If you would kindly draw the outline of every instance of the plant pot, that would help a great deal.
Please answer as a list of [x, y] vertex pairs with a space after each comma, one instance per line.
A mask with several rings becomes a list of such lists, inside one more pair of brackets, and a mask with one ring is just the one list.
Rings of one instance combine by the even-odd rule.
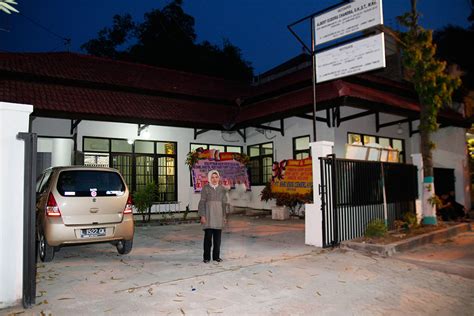
[[274, 206], [272, 209], [272, 219], [275, 220], [288, 220], [290, 217], [288, 208], [284, 206]]

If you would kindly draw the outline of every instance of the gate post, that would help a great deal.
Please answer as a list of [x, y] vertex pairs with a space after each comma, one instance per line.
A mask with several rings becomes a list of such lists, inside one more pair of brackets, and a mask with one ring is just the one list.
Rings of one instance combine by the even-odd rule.
[[33, 105], [0, 102], [0, 206], [0, 250], [0, 309], [20, 303], [22, 296], [23, 258], [23, 232], [24, 218], [23, 214], [24, 198], [24, 167], [25, 149], [23, 140], [16, 139], [19, 132], [27, 132], [29, 127], [29, 117], [33, 110]]
[[423, 165], [422, 154], [418, 153], [416, 154], [411, 154], [413, 164], [418, 168], [417, 172], [418, 194], [418, 199], [415, 200], [415, 204], [417, 223], [421, 223], [423, 215], [422, 212], [422, 208], [423, 186], [423, 178], [424, 180]]
[[313, 204], [305, 204], [305, 244], [319, 247], [323, 247], [323, 227], [321, 205], [321, 200], [318, 193], [321, 184], [320, 165], [319, 158], [333, 153], [333, 149], [334, 143], [327, 141], [320, 141], [316, 142], [310, 143], [312, 159], [313, 193]]

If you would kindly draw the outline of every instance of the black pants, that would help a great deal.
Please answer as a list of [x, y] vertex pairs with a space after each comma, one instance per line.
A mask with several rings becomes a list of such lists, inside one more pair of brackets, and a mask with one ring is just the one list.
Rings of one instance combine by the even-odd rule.
[[220, 254], [221, 234], [222, 230], [220, 229], [204, 229], [205, 234], [204, 237], [204, 252], [203, 259], [206, 260], [210, 260], [211, 258], [211, 246], [213, 246], [212, 257], [213, 260], [216, 260], [220, 258]]

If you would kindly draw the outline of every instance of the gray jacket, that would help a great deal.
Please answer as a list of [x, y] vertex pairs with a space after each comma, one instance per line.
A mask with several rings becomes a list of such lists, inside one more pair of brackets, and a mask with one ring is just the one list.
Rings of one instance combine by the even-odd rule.
[[209, 228], [216, 229], [222, 229], [224, 226], [224, 222], [226, 209], [227, 199], [226, 194], [227, 190], [221, 185], [217, 186], [216, 190], [208, 184], [203, 187], [201, 193], [201, 197], [198, 208], [198, 215], [206, 217], [206, 222], [203, 226], [203, 229]]

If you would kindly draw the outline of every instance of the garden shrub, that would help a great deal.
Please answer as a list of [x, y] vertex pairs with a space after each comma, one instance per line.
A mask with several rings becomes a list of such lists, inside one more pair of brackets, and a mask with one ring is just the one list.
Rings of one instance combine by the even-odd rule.
[[387, 232], [387, 228], [383, 219], [374, 219], [368, 223], [365, 233], [366, 238], [367, 237], [383, 237]]

